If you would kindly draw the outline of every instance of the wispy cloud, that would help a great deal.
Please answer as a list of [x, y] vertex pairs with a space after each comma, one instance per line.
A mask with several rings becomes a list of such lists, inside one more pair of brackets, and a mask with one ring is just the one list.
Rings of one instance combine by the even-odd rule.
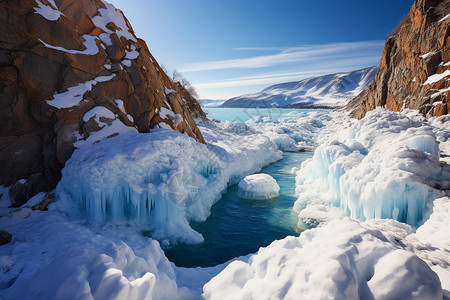
[[197, 89], [210, 89], [245, 86], [250, 86], [268, 84], [273, 84], [291, 81], [295, 81], [310, 77], [342, 72], [354, 70], [358, 68], [358, 66], [368, 66], [377, 64], [379, 60], [379, 56], [369, 56], [365, 57], [339, 60], [332, 62], [328, 62], [321, 64], [317, 64], [305, 71], [292, 72], [274, 73], [243, 77], [238, 77], [220, 81], [194, 84]]
[[281, 51], [289, 49], [290, 48], [282, 47], [241, 47], [237, 48], [233, 48], [232, 50], [239, 51]]
[[[365, 53], [369, 56], [381, 50], [385, 41], [363, 41], [361, 42], [337, 43], [318, 45], [312, 45], [300, 47], [293, 47], [282, 50], [278, 49], [278, 53], [267, 55], [262, 55], [251, 57], [216, 61], [202, 62], [191, 64], [179, 69], [180, 72], [193, 72], [226, 69], [245, 69], [267, 67], [288, 63], [306, 61], [319, 60], [326, 56], [344, 55], [351, 57], [356, 53], [360, 54]], [[264, 48], [235, 48], [238, 49], [260, 49]]]

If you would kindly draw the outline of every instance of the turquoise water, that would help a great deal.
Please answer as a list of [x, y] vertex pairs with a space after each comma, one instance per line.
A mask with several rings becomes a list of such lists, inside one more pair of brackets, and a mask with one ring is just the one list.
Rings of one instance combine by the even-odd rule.
[[244, 122], [256, 116], [262, 116], [271, 117], [277, 119], [282, 117], [289, 113], [293, 112], [300, 113], [306, 113], [314, 111], [329, 111], [331, 110], [311, 109], [289, 109], [267, 108], [209, 108], [203, 109], [208, 113], [208, 118], [220, 120], [222, 122], [228, 121], [232, 122], [235, 121], [239, 121]]
[[296, 226], [298, 219], [297, 214], [291, 210], [295, 201], [295, 175], [291, 171], [292, 167], [299, 167], [305, 159], [312, 157], [312, 153], [305, 152], [303, 153], [283, 153], [283, 159], [264, 168], [261, 172], [269, 174], [276, 179], [280, 187], [279, 197], [271, 200], [244, 200], [237, 196], [237, 185], [230, 186], [220, 200], [212, 207], [211, 215], [205, 222], [190, 224], [194, 229], [202, 234], [205, 240], [203, 244], [193, 245], [181, 245], [165, 250], [166, 256], [178, 266], [189, 267], [205, 267], [218, 265], [236, 257], [256, 252], [261, 247], [269, 245], [272, 241], [283, 238], [289, 235], [298, 235]]

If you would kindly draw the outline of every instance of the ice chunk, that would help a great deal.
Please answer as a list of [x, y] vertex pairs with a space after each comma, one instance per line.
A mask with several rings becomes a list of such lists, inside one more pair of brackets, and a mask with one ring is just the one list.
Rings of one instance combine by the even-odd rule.
[[280, 188], [275, 179], [267, 174], [253, 174], [246, 177], [239, 182], [238, 187], [238, 194], [241, 198], [248, 199], [254, 199], [258, 200], [263, 199], [269, 199], [277, 197], [279, 192]]

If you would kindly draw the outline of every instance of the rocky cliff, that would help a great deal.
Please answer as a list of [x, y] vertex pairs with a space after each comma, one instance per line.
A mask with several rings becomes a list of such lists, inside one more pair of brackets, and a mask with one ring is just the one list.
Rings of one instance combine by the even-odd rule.
[[[150, 53], [145, 42], [136, 37], [129, 23], [120, 10], [103, 0], [0, 0], [0, 91], [0, 185], [13, 185], [10, 191], [13, 205], [19, 205], [36, 192], [53, 188], [60, 178], [60, 171], [78, 144], [90, 138], [98, 140], [116, 135], [125, 128], [135, 127], [141, 132], [148, 132], [155, 126], [168, 126], [180, 132], [185, 133], [200, 142], [205, 142], [194, 120], [205, 116], [198, 103], [179, 83], [173, 83], [159, 66]], [[106, 133], [98, 134], [101, 129]]]
[[379, 70], [370, 86], [348, 104], [346, 108], [351, 110], [354, 117], [361, 118], [369, 111], [378, 106], [382, 106], [397, 112], [403, 108], [417, 109], [426, 115], [435, 116], [446, 114], [450, 112], [449, 92], [450, 82], [450, 39], [449, 35], [450, 15], [450, 0], [416, 0], [413, 5], [408, 15], [404, 18], [399, 26], [386, 41], [380, 63]]

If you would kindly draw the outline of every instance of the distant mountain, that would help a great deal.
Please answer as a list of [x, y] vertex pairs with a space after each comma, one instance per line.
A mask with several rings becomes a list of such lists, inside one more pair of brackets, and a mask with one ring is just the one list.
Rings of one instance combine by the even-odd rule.
[[208, 107], [210, 108], [219, 107], [227, 100], [223, 100], [207, 99], [202, 99], [198, 100], [201, 106], [206, 108]]
[[260, 108], [264, 107], [297, 108], [314, 108], [331, 107], [329, 108], [341, 107], [345, 105], [371, 83], [378, 69], [376, 66], [371, 67], [349, 72], [333, 74], [310, 78], [295, 82], [282, 83], [271, 86], [258, 93], [252, 94], [247, 94], [227, 100], [221, 107], [247, 107]]

